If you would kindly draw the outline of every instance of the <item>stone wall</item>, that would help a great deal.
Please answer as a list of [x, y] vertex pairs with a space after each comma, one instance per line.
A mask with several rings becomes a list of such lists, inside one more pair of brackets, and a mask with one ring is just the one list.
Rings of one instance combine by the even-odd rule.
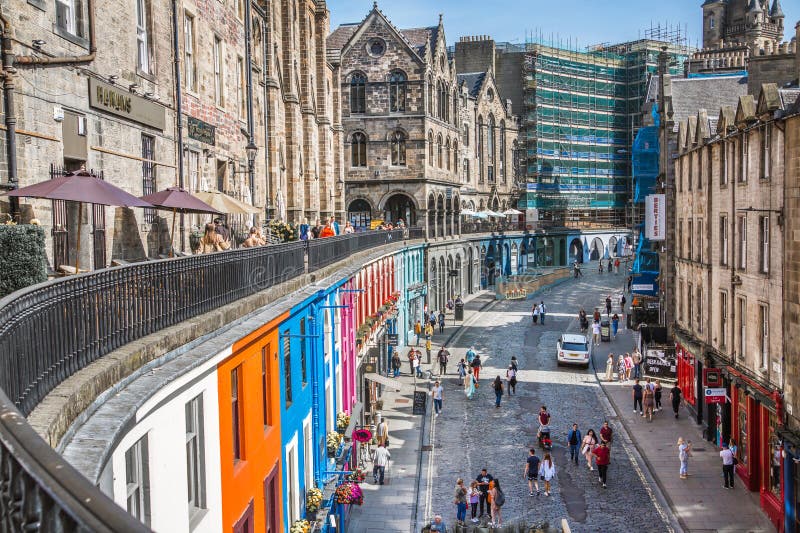
[[798, 388], [800, 384], [800, 115], [796, 114], [786, 120], [785, 139], [785, 236], [785, 253], [783, 265], [784, 277], [783, 317], [785, 333], [783, 349], [783, 359], [785, 366], [785, 402], [790, 428], [796, 431], [800, 430], [800, 392]]

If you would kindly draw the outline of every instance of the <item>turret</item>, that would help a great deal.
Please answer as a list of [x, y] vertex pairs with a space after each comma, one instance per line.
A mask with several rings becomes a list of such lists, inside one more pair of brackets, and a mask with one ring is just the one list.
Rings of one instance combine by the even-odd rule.
[[703, 48], [716, 48], [723, 38], [726, 12], [726, 2], [723, 0], [707, 0], [702, 4], [703, 14]]
[[772, 6], [769, 12], [770, 21], [773, 23], [778, 25], [781, 33], [783, 32], [784, 24], [784, 20], [785, 16], [781, 8], [780, 1], [778, 0], [773, 0]]

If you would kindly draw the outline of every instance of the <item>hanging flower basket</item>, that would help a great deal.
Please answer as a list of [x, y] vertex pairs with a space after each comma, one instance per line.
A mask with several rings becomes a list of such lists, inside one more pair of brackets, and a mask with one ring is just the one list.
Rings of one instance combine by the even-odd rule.
[[320, 509], [322, 504], [323, 494], [321, 490], [315, 487], [309, 489], [306, 495], [306, 508], [307, 512], [312, 513], [316, 513]]
[[337, 487], [335, 494], [335, 502], [341, 504], [348, 504], [363, 505], [363, 494], [358, 484], [353, 482], [345, 482]]
[[329, 457], [335, 457], [338, 450], [343, 439], [343, 436], [337, 432], [333, 431], [328, 433], [326, 437], [326, 447]]
[[337, 431], [341, 434], [346, 430], [350, 423], [351, 418], [350, 415], [345, 412], [338, 412], [336, 419], [336, 427]]
[[345, 480], [357, 483], [363, 482], [366, 478], [366, 472], [358, 466], [354, 471], [349, 474], [345, 475]]
[[311, 529], [311, 526], [308, 520], [296, 520], [289, 529], [290, 533], [309, 533]]
[[372, 439], [372, 435], [370, 431], [365, 428], [354, 430], [353, 435], [353, 440], [360, 443], [368, 442]]

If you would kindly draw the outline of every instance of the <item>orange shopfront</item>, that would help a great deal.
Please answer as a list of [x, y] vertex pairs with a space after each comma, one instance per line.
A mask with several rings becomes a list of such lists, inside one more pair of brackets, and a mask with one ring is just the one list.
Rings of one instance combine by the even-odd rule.
[[779, 428], [781, 405], [780, 399], [764, 387], [729, 366], [726, 371], [733, 383], [731, 391], [732, 436], [737, 446], [737, 458], [739, 462], [735, 470], [747, 489], [759, 492], [761, 507], [779, 531], [784, 531], [784, 519], [782, 451], [782, 444], [777, 432]]

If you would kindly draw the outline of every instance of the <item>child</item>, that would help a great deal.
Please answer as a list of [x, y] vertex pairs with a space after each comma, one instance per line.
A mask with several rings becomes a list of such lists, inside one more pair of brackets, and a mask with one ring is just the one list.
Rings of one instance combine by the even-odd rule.
[[478, 505], [480, 498], [480, 492], [478, 489], [478, 485], [477, 481], [472, 481], [468, 492], [468, 496], [470, 505], [471, 513], [471, 521], [476, 524], [478, 521], [477, 515]]

